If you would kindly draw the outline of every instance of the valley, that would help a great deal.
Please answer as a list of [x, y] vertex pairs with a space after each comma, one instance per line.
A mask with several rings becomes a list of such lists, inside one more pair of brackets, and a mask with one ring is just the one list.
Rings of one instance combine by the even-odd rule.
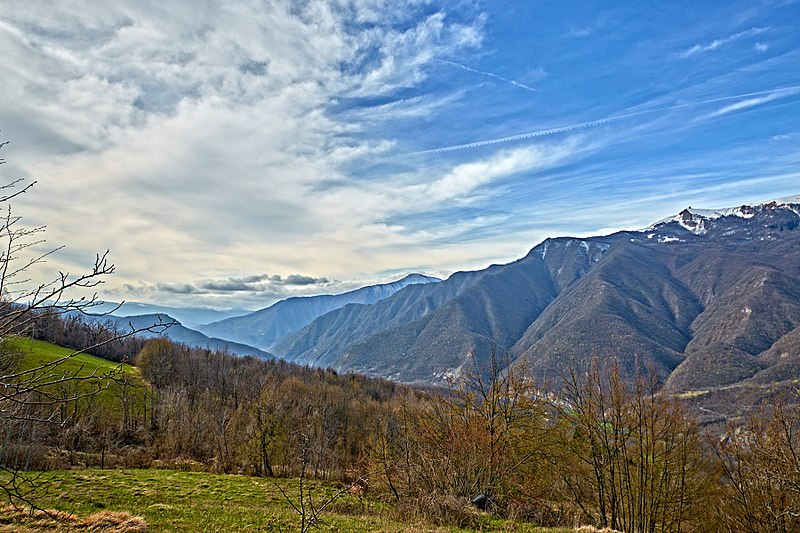
[[[797, 417], [798, 333], [800, 329], [800, 203], [772, 202], [716, 212], [690, 210], [640, 231], [626, 231], [600, 237], [547, 239], [518, 261], [439, 279], [411, 275], [392, 285], [370, 286], [336, 296], [314, 296], [281, 301], [267, 309], [199, 327], [222, 336], [229, 328], [240, 333], [221, 340], [187, 328], [163, 314], [122, 317], [27, 311], [36, 327], [0, 341], [7, 405], [16, 405], [7, 425], [0, 484], [14, 506], [47, 505], [60, 512], [83, 512], [69, 527], [105, 520], [109, 528], [193, 529], [199, 524], [233, 530], [325, 527], [331, 530], [568, 531], [578, 526], [636, 530], [638, 522], [693, 531], [730, 530], [784, 497], [773, 479], [793, 480]], [[10, 527], [59, 528], [55, 522], [6, 510]], [[625, 501], [645, 491], [649, 508], [627, 509]], [[269, 343], [274, 354], [237, 342], [233, 338]], [[800, 497], [781, 500], [780, 507], [791, 510]], [[258, 334], [262, 319], [270, 333]]]
[[[518, 261], [473, 272], [457, 272], [444, 281], [412, 275], [390, 285], [369, 287], [336, 296], [318, 296], [284, 300], [262, 310], [198, 327], [229, 342], [245, 341], [270, 350], [272, 355], [291, 362], [424, 385], [443, 385], [474, 357], [482, 365], [493, 351], [506, 355], [512, 365], [525, 364], [546, 386], [558, 389], [570, 365], [586, 366], [593, 358], [617, 360], [626, 376], [650, 367], [665, 383], [665, 390], [675, 394], [709, 390], [724, 391], [727, 403], [733, 394], [742, 409], [727, 409], [727, 416], [743, 415], [771, 395], [771, 389], [786, 390], [800, 365], [800, 261], [800, 200], [791, 198], [759, 205], [717, 210], [684, 210], [645, 229], [579, 239], [564, 237], [546, 239]], [[714, 393], [697, 400], [705, 410], [720, 393]], [[730, 391], [748, 391], [737, 396]]]

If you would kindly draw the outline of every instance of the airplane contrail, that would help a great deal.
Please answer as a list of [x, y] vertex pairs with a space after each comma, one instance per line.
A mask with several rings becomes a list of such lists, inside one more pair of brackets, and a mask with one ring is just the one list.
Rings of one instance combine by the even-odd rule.
[[462, 69], [466, 71], [490, 77], [495, 78], [526, 90], [534, 92], [538, 92], [536, 89], [511, 79], [509, 79], [491, 72], [478, 70], [456, 62], [440, 59], [436, 59], [434, 60], [443, 63]]
[[800, 85], [721, 97], [699, 101], [657, 107], [603, 118], [549, 129], [532, 131], [514, 135], [431, 149], [411, 153], [410, 155], [434, 154], [467, 149], [539, 137], [591, 128], [637, 116], [659, 112], [714, 103], [718, 102], [763, 95], [789, 95], [800, 92]]

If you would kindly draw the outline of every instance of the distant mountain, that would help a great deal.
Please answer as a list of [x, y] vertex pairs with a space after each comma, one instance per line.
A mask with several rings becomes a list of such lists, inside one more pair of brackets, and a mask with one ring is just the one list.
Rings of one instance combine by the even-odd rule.
[[[400, 325], [409, 323], [427, 315], [471, 285], [478, 279], [500, 266], [495, 266], [479, 272], [461, 272], [454, 274], [445, 282], [430, 284], [418, 284], [405, 287], [392, 296], [372, 305], [351, 304], [323, 315], [295, 334], [287, 337], [273, 348], [284, 358], [318, 366], [331, 366], [338, 365], [342, 354], [348, 347], [378, 332]], [[388, 372], [384, 374], [400, 379], [396, 372]]]
[[103, 302], [92, 309], [92, 313], [112, 313], [118, 317], [160, 314], [168, 315], [189, 328], [195, 328], [199, 325], [247, 314], [253, 311], [241, 309], [220, 310], [202, 307], [169, 307], [137, 302], [126, 302], [122, 303], [110, 302]]
[[625, 231], [602, 237], [546, 239], [522, 259], [506, 265], [494, 265], [482, 271], [457, 273], [440, 283], [407, 287], [373, 305], [349, 305], [320, 316], [275, 346], [273, 352], [291, 361], [383, 376], [407, 382], [439, 383], [470, 365], [472, 355], [481, 364], [493, 348], [508, 355], [515, 364], [528, 364], [535, 373], [557, 386], [569, 366], [584, 367], [591, 358], [616, 358], [626, 374], [650, 365], [666, 382], [667, 390], [723, 406], [737, 386], [754, 397], [768, 390], [762, 386], [796, 379], [800, 364], [800, 201], [800, 197], [724, 210], [687, 209], [640, 231]]
[[196, 328], [206, 334], [252, 345], [269, 351], [276, 343], [307, 325], [317, 318], [329, 312], [351, 304], [370, 305], [386, 299], [405, 287], [440, 282], [438, 278], [417, 274], [411, 274], [401, 279], [390, 283], [369, 286], [337, 295], [325, 295], [289, 298], [278, 302], [269, 307], [239, 317], [231, 318], [200, 326]]
[[207, 348], [213, 350], [225, 350], [240, 356], [250, 355], [263, 358], [275, 358], [271, 353], [243, 344], [216, 338], [209, 337], [199, 332], [186, 327], [168, 315], [162, 314], [137, 315], [136, 316], [120, 317], [109, 315], [94, 319], [105, 323], [110, 322], [116, 325], [121, 331], [130, 330], [130, 328], [139, 329], [149, 328], [155, 325], [166, 324], [173, 324], [166, 329], [162, 327], [153, 328], [153, 331], [143, 331], [137, 335], [148, 338], [153, 338], [161, 336], [168, 338], [173, 341], [200, 348]]

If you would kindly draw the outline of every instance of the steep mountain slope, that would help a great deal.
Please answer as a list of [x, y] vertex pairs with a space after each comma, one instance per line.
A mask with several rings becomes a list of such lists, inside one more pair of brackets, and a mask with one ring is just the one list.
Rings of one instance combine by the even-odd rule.
[[669, 251], [652, 250], [646, 245], [618, 239], [616, 243], [591, 271], [564, 290], [545, 312], [535, 319], [513, 348], [512, 353], [519, 358], [525, 358], [543, 378], [559, 379], [569, 364], [585, 365], [592, 357], [606, 357], [613, 354], [629, 373], [638, 365], [652, 363], [659, 374], [666, 375], [682, 360], [681, 354], [690, 339], [689, 325], [702, 309], [698, 301], [684, 285], [672, 277], [668, 264], [671, 258]]
[[[439, 382], [468, 364], [472, 364], [472, 356], [480, 367], [493, 350], [506, 354], [534, 319], [541, 314], [558, 294], [560, 286], [569, 284], [591, 268], [608, 248], [607, 244], [567, 239], [549, 241], [531, 251], [526, 257], [485, 274], [450, 300], [412, 325], [413, 329], [406, 331], [402, 325], [346, 348], [336, 367], [371, 373], [383, 374], [402, 379], [417, 381]], [[394, 345], [403, 353], [402, 368], [390, 374], [392, 357], [379, 357]], [[564, 249], [573, 251], [562, 254]]]
[[324, 295], [304, 297], [295, 297], [280, 301], [269, 307], [242, 316], [226, 319], [196, 328], [206, 334], [252, 345], [265, 349], [271, 349], [276, 342], [299, 330], [320, 316], [349, 304], [358, 304], [367, 305], [376, 303], [391, 296], [404, 287], [441, 281], [437, 278], [417, 274], [411, 274], [401, 279], [390, 283], [364, 287], [356, 290], [336, 295]]
[[304, 328], [275, 347], [274, 352], [284, 358], [305, 364], [326, 365], [332, 366], [348, 346], [370, 336], [402, 324], [409, 324], [433, 311], [482, 277], [501, 268], [496, 264], [482, 271], [472, 272], [461, 272], [451, 275], [446, 282], [411, 285], [404, 288], [391, 297], [372, 305], [349, 305], [321, 316]]
[[668, 391], [691, 391], [783, 376], [799, 366], [800, 332], [800, 204], [776, 202], [717, 211], [687, 209], [646, 229], [584, 239], [547, 239], [518, 261], [477, 272], [459, 273], [436, 285], [407, 288], [374, 305], [351, 305], [321, 316], [274, 348], [278, 355], [294, 361], [382, 375], [405, 381], [438, 383], [460, 370], [474, 355], [479, 364], [493, 348], [531, 366], [535, 373], [557, 383], [570, 365], [583, 365], [593, 358], [617, 357], [626, 373], [650, 366], [667, 381]]
[[[541, 312], [553, 298], [555, 291], [550, 283], [537, 284], [534, 280], [547, 279], [544, 262], [539, 257], [527, 257], [484, 276], [432, 312], [412, 323], [411, 329], [399, 326], [349, 347], [337, 363], [337, 367], [378, 374], [402, 376], [412, 376], [417, 379], [427, 376], [440, 380], [455, 368], [463, 366], [470, 354], [488, 355], [494, 345], [503, 352], [531, 320]], [[374, 357], [385, 347], [404, 353], [402, 364], [404, 371], [396, 367], [396, 361]]]
[[553, 299], [560, 288], [583, 276], [610, 246], [601, 240], [592, 243], [570, 239], [553, 239], [545, 242], [523, 258], [507, 265], [494, 265], [480, 272], [459, 272], [437, 285], [399, 291], [396, 295], [374, 306], [350, 306], [319, 318], [284, 344], [275, 347], [275, 353], [290, 360], [302, 363], [333, 366], [337, 368], [384, 375], [403, 380], [439, 382], [449, 373], [461, 366], [474, 354], [483, 359], [493, 348], [507, 352], [528, 325]]

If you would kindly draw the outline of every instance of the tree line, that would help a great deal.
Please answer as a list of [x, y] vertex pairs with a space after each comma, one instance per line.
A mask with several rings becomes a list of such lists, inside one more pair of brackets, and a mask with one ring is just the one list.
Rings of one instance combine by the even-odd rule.
[[512, 367], [499, 353], [475, 364], [445, 389], [421, 389], [380, 379], [179, 345], [166, 339], [121, 338], [112, 326], [70, 318], [48, 317], [48, 327], [37, 327], [37, 337], [74, 347], [105, 337], [115, 340], [94, 350], [97, 355], [135, 363], [143, 380], [119, 379], [101, 395], [76, 393], [62, 397], [69, 413], [48, 424], [35, 424], [37, 408], [49, 413], [53, 404], [32, 405], [26, 432], [7, 426], [0, 460], [9, 471], [71, 466], [140, 467], [196, 469], [270, 477], [302, 475], [347, 484], [356, 481], [360, 495], [389, 502], [399, 515], [466, 526], [475, 518], [474, 505], [496, 514], [545, 525], [590, 525], [634, 532], [727, 531], [800, 531], [800, 440], [796, 408], [778, 402], [717, 439], [706, 435], [679, 400], [660, 394], [658, 381], [644, 372], [635, 381], [624, 381], [613, 361], [571, 371], [557, 396], [540, 389], [522, 364]]

